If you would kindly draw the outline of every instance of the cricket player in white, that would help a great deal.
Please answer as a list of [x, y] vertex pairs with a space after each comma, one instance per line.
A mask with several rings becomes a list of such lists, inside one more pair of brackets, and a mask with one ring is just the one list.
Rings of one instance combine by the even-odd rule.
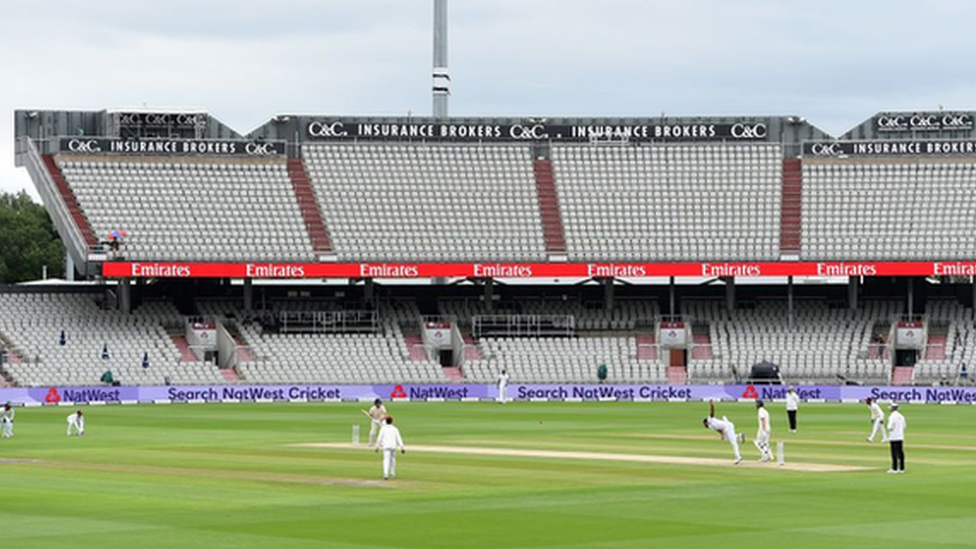
[[393, 424], [393, 418], [386, 415], [385, 423], [380, 430], [377, 442], [376, 452], [383, 451], [383, 477], [385, 481], [396, 477], [396, 453], [398, 449], [405, 454], [405, 449], [403, 441], [399, 431]]
[[868, 406], [869, 406], [871, 415], [871, 421], [873, 425], [871, 433], [867, 440], [869, 443], [873, 443], [876, 434], [880, 430], [882, 437], [882, 443], [886, 443], [888, 440], [888, 434], [885, 425], [885, 416], [882, 409], [872, 397], [868, 397], [865, 401]]
[[735, 457], [734, 465], [738, 465], [742, 460], [738, 443], [738, 437], [735, 431], [735, 426], [727, 417], [723, 416], [721, 420], [715, 419], [715, 412], [714, 401], [709, 401], [709, 416], [703, 420], [704, 427], [714, 430], [720, 434], [720, 438], [727, 441], [732, 445]]
[[758, 431], [754, 444], [760, 452], [762, 462], [770, 462], [773, 458], [773, 454], [770, 445], [771, 426], [770, 421], [770, 415], [764, 406], [764, 402], [760, 399], [756, 399], [758, 422]]
[[85, 435], [84, 419], [82, 411], [78, 410], [77, 412], [72, 414], [67, 417], [67, 436], [72, 436], [73, 429], [79, 436]]
[[499, 375], [497, 384], [498, 386], [498, 392], [497, 401], [500, 403], [505, 403], [507, 399], [507, 388], [509, 377], [506, 370], [502, 368], [501, 374]]
[[9, 401], [5, 406], [2, 414], [0, 414], [0, 425], [2, 425], [2, 438], [12, 438], [14, 434], [13, 430], [15, 413]]
[[376, 436], [382, 426], [384, 418], [387, 417], [387, 411], [380, 398], [376, 398], [373, 405], [368, 412], [364, 412], [370, 419], [369, 446], [373, 446], [376, 440]]
[[888, 420], [888, 438], [890, 446], [892, 461], [892, 467], [887, 473], [892, 473], [903, 474], [905, 470], [904, 440], [907, 423], [905, 418], [899, 411], [899, 405], [893, 402], [890, 406], [891, 410]]
[[800, 399], [793, 386], [789, 386], [786, 398], [786, 407], [790, 428], [790, 432], [795, 434], [797, 431], [797, 413]]

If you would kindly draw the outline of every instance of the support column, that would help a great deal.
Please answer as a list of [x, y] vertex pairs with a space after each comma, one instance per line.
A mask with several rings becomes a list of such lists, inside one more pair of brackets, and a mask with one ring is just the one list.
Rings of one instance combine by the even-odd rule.
[[793, 330], [794, 320], [794, 299], [793, 276], [788, 276], [788, 282], [787, 286], [788, 292], [788, 326], [791, 332]]
[[971, 277], [970, 276], [973, 293], [972, 298], [972, 306], [976, 311], [976, 277]]
[[118, 305], [120, 311], [128, 313], [131, 312], [132, 308], [131, 283], [131, 279], [125, 278], [120, 280], [118, 287]]
[[605, 310], [609, 312], [614, 310], [614, 305], [615, 293], [614, 278], [607, 278], [602, 280], [604, 287], [604, 300]]
[[909, 277], [907, 283], [907, 293], [908, 315], [910, 321], [914, 315], [914, 277]]
[[484, 298], [487, 310], [492, 313], [494, 304], [494, 287], [495, 283], [493, 278], [489, 278], [484, 280]]
[[676, 315], [676, 298], [675, 277], [671, 276], [669, 280], [669, 313], [672, 317]]
[[858, 309], [858, 297], [860, 281], [858, 277], [852, 277], [849, 278], [848, 289], [848, 304], [849, 310], [854, 311]]
[[65, 254], [65, 271], [64, 276], [65, 280], [70, 281], [75, 281], [75, 265], [73, 259], [69, 253], [66, 247]]
[[725, 284], [725, 295], [727, 311], [731, 313], [735, 310], [736, 305], [735, 286], [735, 281], [734, 277], [724, 278]]
[[375, 297], [375, 284], [374, 279], [368, 278], [364, 280], [364, 299], [366, 303], [370, 304], [374, 303]]
[[244, 310], [249, 312], [253, 310], [253, 280], [249, 278], [245, 278], [243, 281], [243, 302]]

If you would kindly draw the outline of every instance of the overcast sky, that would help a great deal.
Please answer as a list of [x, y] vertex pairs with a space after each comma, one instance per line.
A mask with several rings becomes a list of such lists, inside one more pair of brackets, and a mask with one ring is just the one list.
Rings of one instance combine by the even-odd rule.
[[[451, 115], [641, 116], [672, 115], [802, 115], [829, 133], [839, 135], [880, 110], [972, 109], [976, 104], [976, 72], [971, 57], [976, 50], [976, 2], [961, 0], [900, 1], [670, 0], [450, 0]], [[432, 0], [62, 0], [52, 1], [0, 0], [0, 190], [33, 189], [26, 172], [12, 167], [12, 111], [17, 108], [67, 108], [180, 107], [203, 108], [244, 134], [277, 113], [290, 112], [365, 115], [430, 114]]]

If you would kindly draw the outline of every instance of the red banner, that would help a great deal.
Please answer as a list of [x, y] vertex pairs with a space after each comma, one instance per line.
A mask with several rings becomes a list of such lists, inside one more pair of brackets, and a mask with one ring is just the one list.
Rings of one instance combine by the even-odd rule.
[[324, 278], [475, 278], [576, 278], [719, 277], [852, 276], [976, 276], [976, 262], [782, 262], [648, 263], [201, 263], [179, 262], [105, 262], [103, 266], [103, 275], [110, 278], [234, 278], [279, 279]]

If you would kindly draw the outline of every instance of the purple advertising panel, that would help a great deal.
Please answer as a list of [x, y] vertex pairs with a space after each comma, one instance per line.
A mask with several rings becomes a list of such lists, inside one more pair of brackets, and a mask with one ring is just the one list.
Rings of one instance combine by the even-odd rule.
[[[196, 386], [49, 387], [0, 389], [0, 402], [19, 404], [46, 404], [98, 402], [111, 403], [160, 401], [178, 402], [197, 401], [215, 402], [258, 401], [288, 401], [297, 400], [318, 401], [390, 399], [429, 400], [472, 400], [493, 399], [498, 396], [498, 387], [486, 384], [432, 384], [334, 385], [298, 384], [294, 385], [218, 385]], [[782, 385], [674, 385], [512, 384], [506, 390], [507, 399], [519, 401], [547, 400], [566, 401], [683, 401], [757, 399], [773, 400], [785, 398], [787, 387]], [[976, 404], [976, 387], [898, 387], [876, 386], [800, 385], [795, 390], [803, 401], [828, 401], [863, 400], [868, 397], [903, 402]]]

